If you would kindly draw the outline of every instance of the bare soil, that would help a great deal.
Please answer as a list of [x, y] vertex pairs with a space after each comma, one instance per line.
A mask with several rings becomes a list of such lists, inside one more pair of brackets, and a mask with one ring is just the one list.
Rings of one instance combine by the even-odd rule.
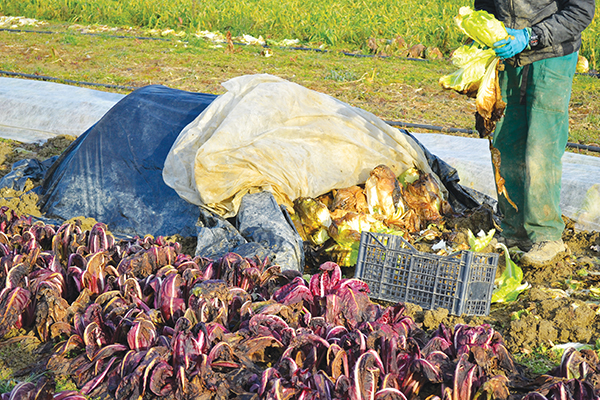
[[[555, 345], [569, 343], [595, 344], [600, 335], [600, 323], [597, 314], [600, 310], [597, 299], [589, 289], [597, 286], [600, 279], [600, 253], [594, 249], [600, 244], [600, 233], [575, 231], [571, 222], [563, 232], [563, 239], [568, 245], [571, 251], [570, 255], [542, 268], [533, 268], [522, 266], [525, 281], [533, 286], [521, 295], [517, 302], [492, 304], [489, 316], [481, 317], [456, 317], [448, 314], [447, 309], [423, 310], [417, 306], [412, 308], [414, 320], [423, 324], [423, 328], [428, 331], [437, 329], [440, 323], [452, 327], [459, 323], [477, 324], [486, 323], [491, 325], [503, 335], [507, 348], [513, 353], [528, 354], [541, 348], [549, 348]], [[504, 269], [504, 257], [500, 256], [498, 274]], [[518, 260], [519, 254], [513, 254], [513, 260]]]

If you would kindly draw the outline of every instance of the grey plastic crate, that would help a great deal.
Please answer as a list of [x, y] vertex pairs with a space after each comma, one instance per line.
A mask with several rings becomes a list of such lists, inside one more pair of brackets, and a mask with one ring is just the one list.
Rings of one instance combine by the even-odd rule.
[[408, 302], [419, 305], [424, 309], [446, 308], [452, 315], [488, 315], [498, 261], [498, 253], [478, 253], [470, 251], [462, 251], [446, 256], [420, 252], [400, 236], [380, 233], [362, 232], [355, 274], [355, 278], [361, 279], [369, 285], [371, 298], [393, 302]]

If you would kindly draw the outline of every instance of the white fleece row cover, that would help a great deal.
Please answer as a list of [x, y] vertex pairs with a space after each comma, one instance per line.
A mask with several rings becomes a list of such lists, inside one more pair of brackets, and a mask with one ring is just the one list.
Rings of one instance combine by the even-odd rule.
[[398, 175], [414, 165], [423, 171], [432, 172], [421, 148], [412, 138], [387, 124], [373, 114], [351, 106], [332, 97], [268, 74], [238, 76], [222, 84], [228, 91], [216, 99], [191, 123], [180, 133], [166, 159], [162, 178], [182, 197], [193, 204], [204, 205], [226, 217], [235, 215], [244, 194], [267, 190], [273, 193], [278, 203], [291, 208], [297, 197], [316, 197], [336, 188], [344, 188], [365, 182], [373, 168], [383, 163]]
[[59, 135], [79, 136], [94, 124], [117, 102], [125, 95], [42, 81], [0, 77], [0, 137], [27, 143], [35, 143], [42, 142]]

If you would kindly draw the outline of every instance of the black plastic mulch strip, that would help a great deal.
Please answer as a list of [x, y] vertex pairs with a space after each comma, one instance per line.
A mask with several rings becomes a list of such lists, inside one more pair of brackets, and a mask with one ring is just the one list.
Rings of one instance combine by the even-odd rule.
[[0, 75], [14, 76], [32, 79], [47, 81], [61, 82], [75, 84], [80, 85], [101, 87], [117, 89], [130, 90], [135, 90], [136, 87], [111, 84], [97, 83], [92, 82], [78, 81], [67, 79], [40, 75], [20, 73], [16, 72], [4, 71], [0, 71]]
[[477, 134], [476, 130], [460, 128], [444, 127], [431, 125], [410, 123], [398, 121], [385, 121], [388, 125], [393, 126], [408, 127], [439, 131], [441, 132], [456, 133]]
[[[171, 41], [171, 39], [167, 38], [146, 37], [142, 36], [115, 35], [102, 33], [82, 32], [75, 32], [73, 33], [84, 35], [99, 37], [106, 37], [124, 39], [152, 40], [161, 41]], [[0, 31], [4, 31], [16, 33], [28, 33], [51, 34], [60, 34], [71, 33], [69, 32], [41, 31], [37, 30], [16, 29], [9, 28], [0, 28]]]

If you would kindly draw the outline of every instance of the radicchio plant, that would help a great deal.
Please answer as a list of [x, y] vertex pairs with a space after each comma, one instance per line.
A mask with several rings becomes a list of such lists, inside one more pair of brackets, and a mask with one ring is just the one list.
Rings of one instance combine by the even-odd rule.
[[380, 308], [370, 301], [368, 296], [369, 290], [368, 285], [357, 279], [343, 279], [340, 267], [332, 262], [327, 262], [320, 266], [321, 273], [313, 275], [309, 285], [300, 277], [295, 278], [292, 282], [282, 287], [273, 294], [273, 299], [284, 304], [292, 304], [303, 300], [312, 316], [323, 316], [327, 322], [337, 325], [347, 325], [352, 329], [356, 328], [362, 323], [379, 316]]

